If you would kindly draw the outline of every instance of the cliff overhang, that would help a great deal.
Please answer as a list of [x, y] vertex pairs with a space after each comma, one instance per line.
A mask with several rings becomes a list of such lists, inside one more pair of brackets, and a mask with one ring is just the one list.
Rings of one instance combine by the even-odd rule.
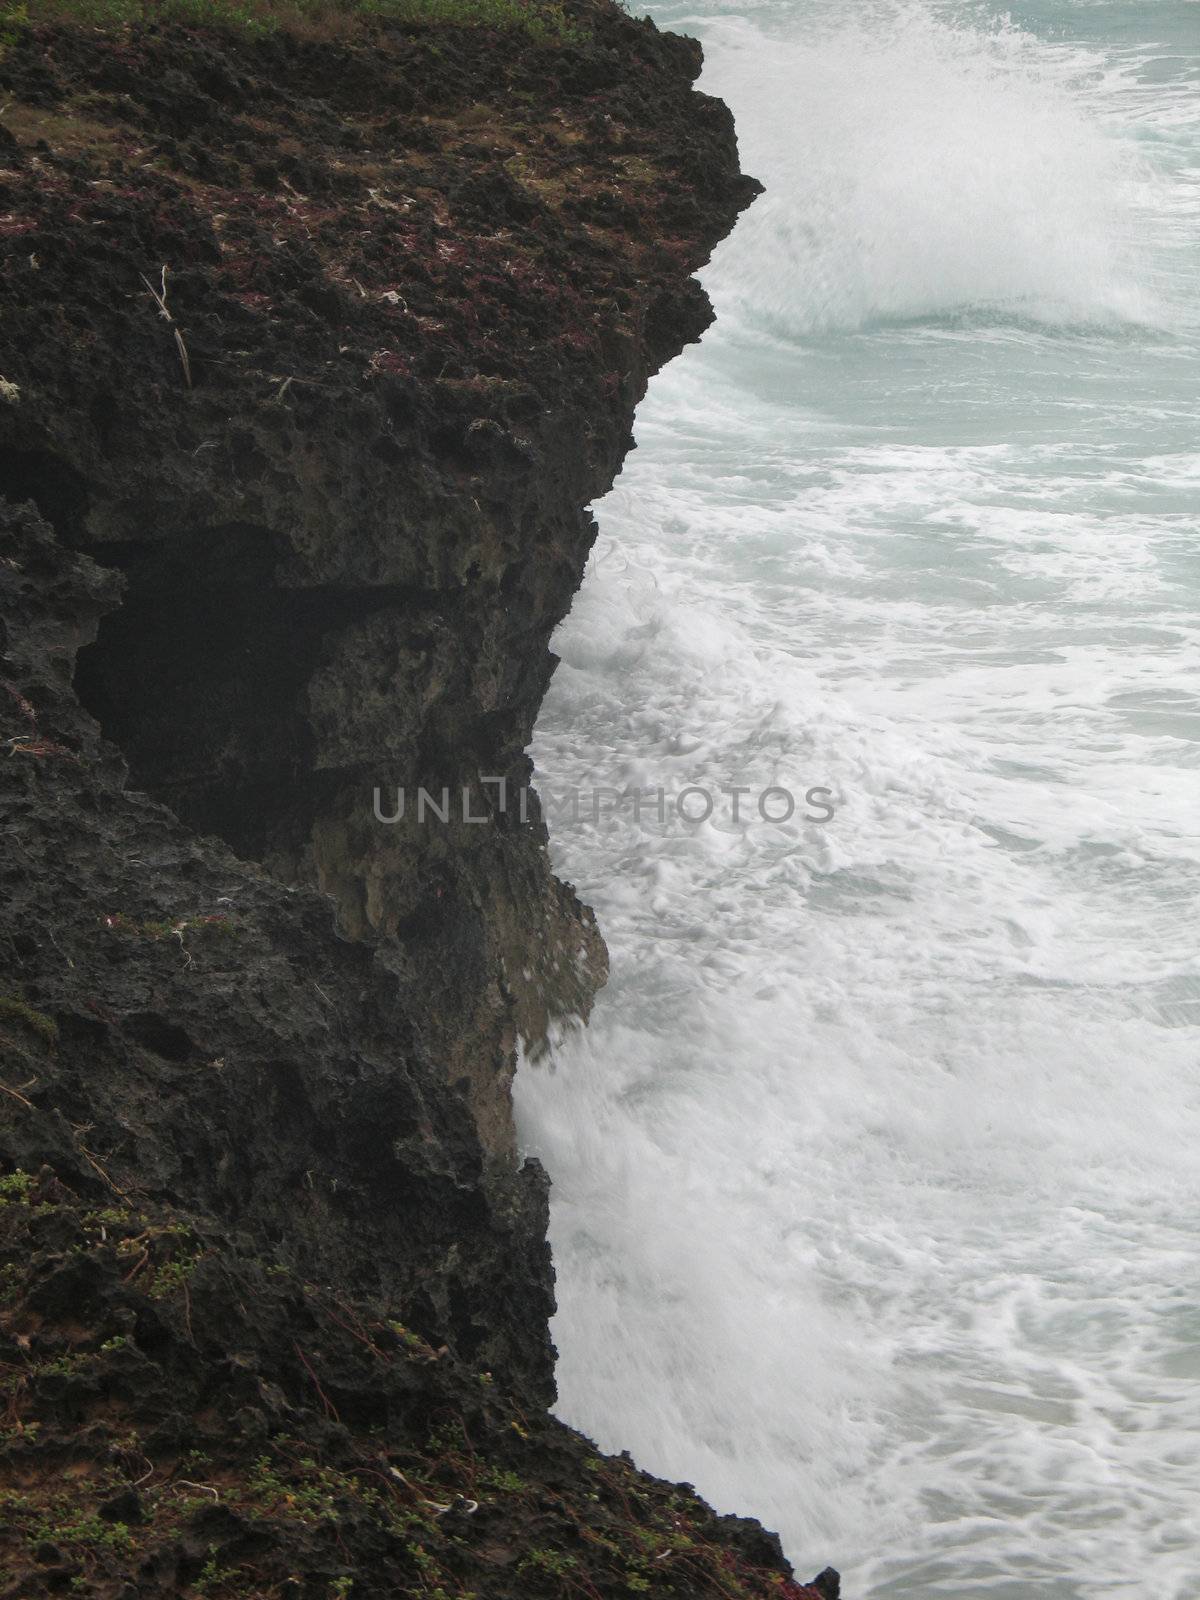
[[[332, 1594], [795, 1593], [774, 1539], [595, 1452], [544, 1412], [553, 1392], [545, 1175], [515, 1158], [508, 1091], [518, 1038], [535, 1047], [556, 1017], [584, 1017], [605, 965], [593, 918], [550, 869], [542, 820], [499, 810], [493, 780], [526, 786], [530, 731], [554, 664], [548, 641], [578, 584], [595, 529], [586, 507], [613, 481], [650, 374], [707, 325], [709, 307], [691, 275], [757, 187], [739, 173], [729, 113], [693, 88], [699, 48], [588, 0], [562, 36], [381, 21], [345, 37], [153, 26], [18, 25], [0, 55], [0, 248], [4, 261], [0, 405], [0, 813], [6, 841], [0, 929], [0, 1462], [6, 1594]], [[372, 811], [375, 785], [467, 789], [487, 823], [382, 826]]]

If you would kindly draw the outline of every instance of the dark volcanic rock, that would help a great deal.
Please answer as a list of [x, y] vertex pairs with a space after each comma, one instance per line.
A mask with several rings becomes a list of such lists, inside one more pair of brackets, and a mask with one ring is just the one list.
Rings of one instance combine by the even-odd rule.
[[[690, 275], [755, 190], [738, 172], [729, 114], [691, 89], [699, 51], [603, 4], [576, 8], [584, 42], [552, 47], [479, 31], [372, 27], [356, 38], [236, 40], [180, 30], [26, 30], [0, 57], [0, 226], [4, 311], [0, 366], [0, 826], [0, 1595], [608, 1595], [797, 1595], [773, 1538], [610, 1459], [546, 1416], [553, 1389], [545, 1175], [514, 1160], [508, 1092], [518, 1034], [536, 1048], [554, 1017], [585, 1015], [605, 962], [591, 915], [551, 872], [535, 801], [525, 822], [481, 777], [527, 783], [525, 747], [554, 662], [546, 645], [578, 582], [594, 530], [586, 505], [612, 481], [649, 373], [705, 327], [710, 311]], [[457, 813], [447, 824], [376, 821], [373, 788], [451, 790]]]
[[[709, 305], [689, 276], [756, 188], [739, 174], [728, 112], [691, 90], [699, 49], [601, 7], [580, 12], [594, 42], [562, 49], [469, 30], [378, 31], [358, 43], [314, 43], [281, 35], [251, 45], [156, 29], [116, 39], [46, 29], [8, 49], [0, 73], [22, 161], [0, 169], [0, 242], [6, 289], [4, 373], [21, 400], [0, 410], [0, 473], [10, 499], [32, 498], [64, 542], [127, 574], [126, 598], [79, 661], [78, 692], [127, 759], [132, 783], [287, 882], [311, 882], [337, 898], [343, 932], [383, 941], [421, 1031], [453, 1079], [467, 1079], [489, 1151], [511, 1150], [508, 1086], [516, 1034], [537, 1045], [552, 1017], [585, 1014], [606, 963], [591, 917], [549, 871], [539, 819], [462, 823], [461, 788], [472, 788], [472, 815], [489, 802], [480, 774], [526, 784], [525, 747], [553, 665], [546, 643], [577, 585], [594, 530], [585, 506], [613, 480], [649, 373], [707, 325]], [[371, 814], [374, 785], [452, 792], [456, 827], [381, 826]]]

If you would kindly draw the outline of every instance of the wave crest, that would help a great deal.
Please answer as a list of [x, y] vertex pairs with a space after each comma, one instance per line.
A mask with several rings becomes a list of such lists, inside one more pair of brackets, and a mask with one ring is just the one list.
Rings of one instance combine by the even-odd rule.
[[768, 189], [715, 260], [707, 283], [722, 314], [778, 335], [800, 336], [885, 320], [923, 318], [979, 308], [1046, 322], [1158, 322], [1145, 252], [1139, 238], [1149, 177], [1132, 146], [1107, 132], [1079, 52], [1054, 48], [1006, 22], [986, 27], [950, 22], [926, 5], [897, 3], [827, 25], [813, 24], [805, 38], [769, 39], [751, 22], [719, 24], [708, 37], [723, 95], [735, 105], [747, 169], [762, 177]]

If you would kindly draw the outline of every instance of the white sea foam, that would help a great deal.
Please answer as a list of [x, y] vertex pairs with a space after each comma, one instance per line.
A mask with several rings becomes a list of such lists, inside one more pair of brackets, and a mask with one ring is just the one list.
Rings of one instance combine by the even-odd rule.
[[730, 309], [774, 334], [788, 335], [986, 307], [1047, 321], [1157, 320], [1163, 313], [1148, 283], [1141, 229], [1156, 209], [1154, 175], [1133, 143], [1114, 138], [1081, 98], [1079, 52], [1048, 49], [1007, 21], [966, 28], [923, 4], [898, 2], [838, 9], [799, 32], [783, 29], [767, 44], [759, 27], [730, 19], [710, 31], [721, 58], [722, 90], [735, 99], [769, 108], [741, 123], [748, 169], [771, 173], [768, 193], [744, 222], [738, 244], [720, 254], [711, 287]]
[[[841, 1564], [850, 1595], [1196, 1599], [1200, 1578], [1193, 1510], [1200, 1398], [1196, 1140], [1200, 1127], [1200, 828], [1200, 522], [1196, 502], [1196, 212], [1179, 197], [1200, 151], [1200, 116], [1177, 93], [1200, 54], [1183, 6], [1042, 4], [1038, 37], [943, 8], [856, 8], [852, 27], [806, 7], [729, 20], [714, 3], [704, 20], [711, 89], [732, 100], [748, 159], [777, 197], [743, 221], [711, 272], [721, 317], [712, 336], [659, 377], [637, 423], [640, 448], [600, 513], [602, 540], [558, 648], [563, 657], [534, 749], [548, 785], [828, 784], [839, 806], [829, 826], [631, 821], [627, 813], [556, 834], [556, 860], [601, 913], [614, 970], [589, 1029], [517, 1079], [522, 1135], [552, 1171], [562, 1413], [609, 1446], [780, 1528], [798, 1565]], [[888, 119], [897, 143], [874, 168], [866, 117]], [[1127, 18], [1154, 11], [1154, 49], [1137, 54]], [[1129, 207], [1145, 209], [1142, 272], [1128, 240]], [[1168, 37], [1184, 65], [1151, 68]], [[1072, 326], [1036, 320], [1055, 302]]]

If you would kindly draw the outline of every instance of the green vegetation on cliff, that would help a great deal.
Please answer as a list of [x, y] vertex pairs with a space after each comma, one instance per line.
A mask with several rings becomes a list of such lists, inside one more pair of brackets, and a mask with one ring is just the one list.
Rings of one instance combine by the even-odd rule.
[[583, 37], [579, 29], [569, 22], [558, 0], [0, 0], [0, 39], [12, 39], [20, 28], [45, 23], [68, 23], [110, 31], [132, 24], [174, 23], [200, 28], [213, 28], [251, 36], [268, 34], [283, 29], [311, 37], [346, 37], [374, 22], [416, 27], [476, 28], [518, 32], [536, 41], [569, 42]]

